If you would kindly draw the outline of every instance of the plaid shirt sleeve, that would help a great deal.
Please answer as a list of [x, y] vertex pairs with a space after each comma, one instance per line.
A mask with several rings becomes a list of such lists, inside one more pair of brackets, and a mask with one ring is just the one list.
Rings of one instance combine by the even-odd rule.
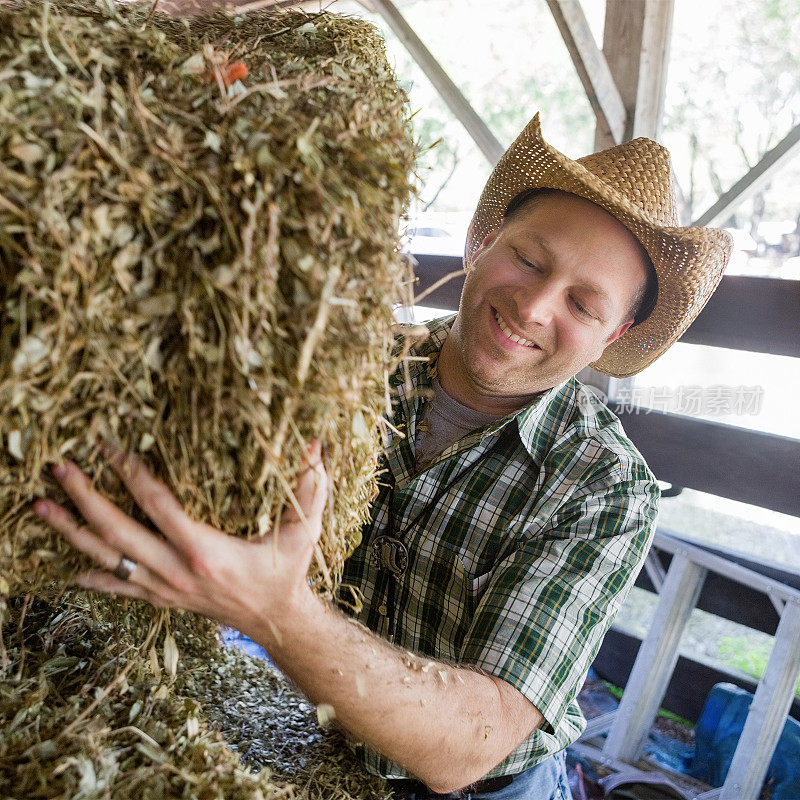
[[[535, 704], [546, 720], [542, 729], [528, 741], [527, 758], [553, 751], [551, 736], [568, 728], [564, 723], [588, 669], [607, 630], [634, 581], [652, 540], [659, 489], [645, 465], [630, 461], [625, 469], [618, 462], [604, 463], [590, 479], [576, 484], [576, 490], [564, 498], [548, 520], [533, 519], [514, 551], [494, 567], [464, 642], [460, 661], [509, 682]], [[492, 771], [499, 774], [509, 770], [505, 762]]]

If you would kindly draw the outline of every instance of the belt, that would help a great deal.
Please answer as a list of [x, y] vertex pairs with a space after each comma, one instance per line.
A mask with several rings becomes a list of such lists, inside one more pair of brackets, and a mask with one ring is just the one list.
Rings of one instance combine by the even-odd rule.
[[515, 776], [511, 775], [504, 775], [477, 781], [461, 790], [447, 794], [437, 794], [433, 792], [422, 782], [408, 779], [389, 779], [388, 783], [394, 792], [401, 797], [414, 798], [414, 800], [424, 800], [428, 798], [450, 798], [454, 800], [465, 797], [469, 794], [490, 794], [498, 791], [510, 785], [513, 781]]

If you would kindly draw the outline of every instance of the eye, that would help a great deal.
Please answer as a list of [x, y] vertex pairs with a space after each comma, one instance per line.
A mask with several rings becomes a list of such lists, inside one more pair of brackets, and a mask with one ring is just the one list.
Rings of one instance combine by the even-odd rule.
[[525, 258], [516, 248], [512, 248], [515, 256], [518, 261], [524, 266], [537, 272], [539, 268], [535, 264]]
[[585, 307], [576, 299], [572, 297], [572, 302], [575, 308], [579, 314], [585, 317], [595, 319], [595, 315]]

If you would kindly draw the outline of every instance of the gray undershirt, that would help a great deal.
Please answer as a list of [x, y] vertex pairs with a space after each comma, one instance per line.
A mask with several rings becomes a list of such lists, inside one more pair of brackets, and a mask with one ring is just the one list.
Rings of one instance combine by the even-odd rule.
[[472, 431], [506, 416], [502, 414], [490, 414], [473, 410], [463, 405], [448, 395], [443, 389], [437, 377], [432, 382], [434, 397], [426, 402], [416, 428], [415, 451], [418, 469], [423, 469], [434, 460], [446, 449]]

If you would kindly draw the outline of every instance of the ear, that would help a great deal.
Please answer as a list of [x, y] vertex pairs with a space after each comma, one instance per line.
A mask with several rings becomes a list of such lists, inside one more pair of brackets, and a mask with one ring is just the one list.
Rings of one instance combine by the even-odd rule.
[[630, 328], [635, 319], [631, 318], [622, 324], [609, 335], [605, 342], [604, 348], [618, 339]]
[[484, 251], [489, 248], [500, 233], [499, 229], [487, 234], [475, 254], [476, 256]]
[[499, 229], [494, 231], [493, 231], [486, 235], [478, 248], [472, 256], [469, 262], [469, 267], [465, 261], [464, 270], [468, 274], [474, 269], [475, 263], [475, 259], [488, 249], [499, 234]]

